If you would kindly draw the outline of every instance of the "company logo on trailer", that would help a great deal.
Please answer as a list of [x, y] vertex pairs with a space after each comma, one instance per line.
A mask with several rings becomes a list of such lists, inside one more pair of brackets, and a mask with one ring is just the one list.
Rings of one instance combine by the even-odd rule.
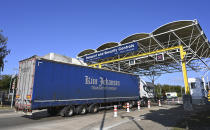
[[88, 76], [85, 76], [85, 84], [90, 85], [99, 85], [100, 87], [103, 86], [120, 86], [120, 81], [114, 80], [110, 80], [106, 78], [100, 77], [98, 78], [100, 79], [94, 78], [92, 78]]

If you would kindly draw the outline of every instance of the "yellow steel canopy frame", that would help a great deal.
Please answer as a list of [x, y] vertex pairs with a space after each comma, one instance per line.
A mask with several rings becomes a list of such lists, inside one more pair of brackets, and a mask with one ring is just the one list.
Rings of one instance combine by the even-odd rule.
[[186, 67], [186, 63], [184, 58], [186, 54], [187, 53], [183, 50], [183, 46], [181, 45], [179, 46], [178, 46], [167, 48], [154, 51], [146, 53], [138, 54], [139, 55], [130, 56], [126, 57], [113, 60], [103, 62], [99, 63], [97, 63], [89, 65], [89, 66], [93, 67], [97, 67], [101, 68], [102, 64], [106, 64], [115, 62], [124, 61], [122, 60], [127, 60], [140, 57], [149, 55], [154, 54], [155, 54], [168, 51], [171, 50], [179, 49], [180, 51], [180, 55], [182, 67], [182, 71], [184, 80], [185, 88], [185, 92], [186, 94], [190, 94], [189, 91], [188, 80]]

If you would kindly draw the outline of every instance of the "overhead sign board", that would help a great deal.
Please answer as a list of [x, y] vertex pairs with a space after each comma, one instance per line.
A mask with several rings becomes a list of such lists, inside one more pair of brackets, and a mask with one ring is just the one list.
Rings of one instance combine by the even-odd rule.
[[130, 65], [135, 65], [135, 60], [129, 60], [129, 65], [132, 66]]
[[106, 58], [109, 57], [113, 57], [113, 56], [121, 54], [130, 52], [138, 50], [138, 43], [136, 42], [132, 42], [134, 43], [130, 43], [115, 47], [108, 49], [98, 52], [83, 56], [82, 58], [84, 59], [84, 62], [88, 62], [93, 61], [100, 59]]
[[162, 53], [156, 55], [156, 60], [159, 61], [164, 61], [164, 54]]

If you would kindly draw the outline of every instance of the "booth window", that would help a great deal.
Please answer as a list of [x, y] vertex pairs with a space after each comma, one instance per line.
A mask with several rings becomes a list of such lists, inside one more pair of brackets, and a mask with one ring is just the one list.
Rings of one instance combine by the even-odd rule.
[[196, 87], [195, 83], [191, 83], [191, 87], [192, 89], [195, 88], [196, 88]]

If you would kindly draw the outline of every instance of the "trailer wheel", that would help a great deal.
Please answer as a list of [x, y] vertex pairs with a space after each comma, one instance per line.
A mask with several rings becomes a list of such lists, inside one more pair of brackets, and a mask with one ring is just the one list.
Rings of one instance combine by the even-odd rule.
[[51, 114], [49, 115], [54, 116], [58, 114], [59, 110], [55, 108], [51, 107], [53, 108], [48, 108], [47, 110], [48, 114]]
[[74, 112], [74, 107], [70, 106], [67, 106], [65, 107], [61, 110], [60, 115], [63, 117], [69, 117], [73, 116]]
[[72, 107], [70, 107], [67, 112], [67, 115], [68, 117], [73, 116], [74, 112], [74, 108]]
[[84, 105], [80, 105], [76, 107], [76, 114], [80, 114], [83, 115], [87, 113], [87, 107]]
[[97, 113], [99, 109], [98, 105], [97, 104], [93, 104], [88, 107], [88, 111], [91, 113]]

